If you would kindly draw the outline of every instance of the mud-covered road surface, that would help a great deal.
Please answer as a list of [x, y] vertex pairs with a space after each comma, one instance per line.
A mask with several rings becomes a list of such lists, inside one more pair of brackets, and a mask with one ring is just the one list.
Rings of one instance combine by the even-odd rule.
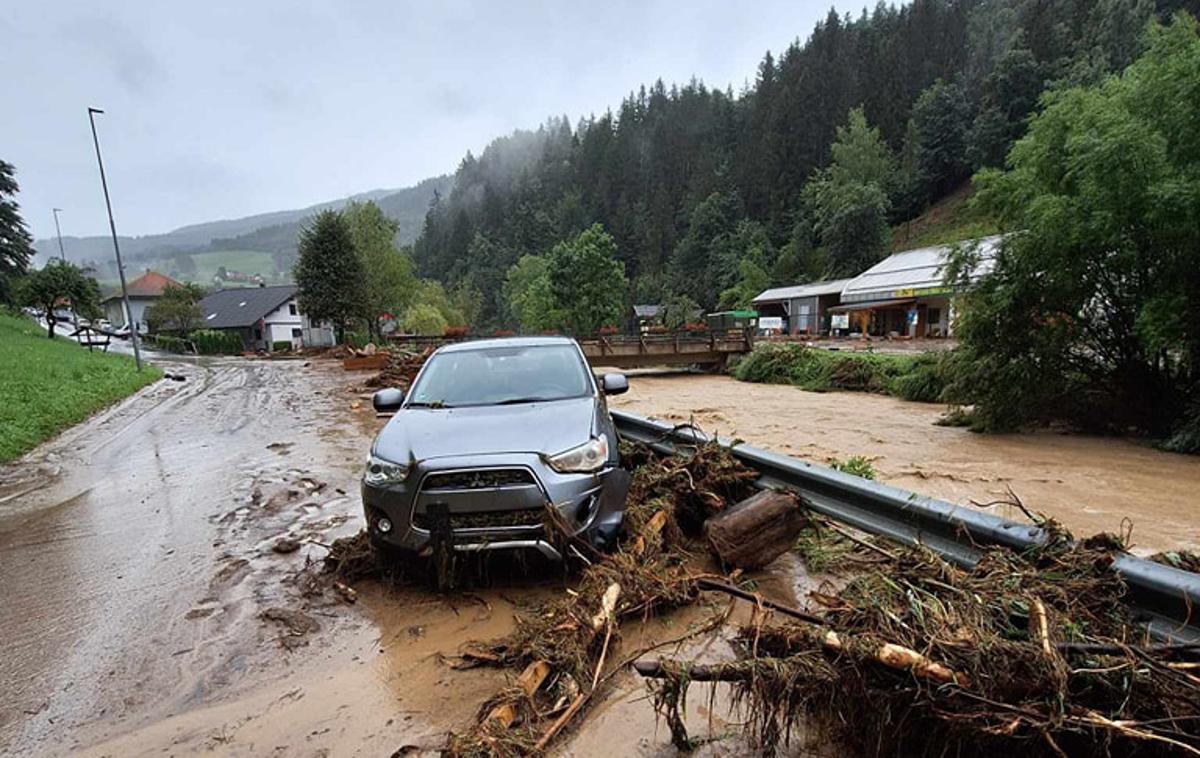
[[[870, 460], [883, 482], [959, 504], [986, 503], [1006, 499], [1009, 486], [1029, 509], [1050, 515], [1081, 536], [1103, 531], [1119, 533], [1126, 518], [1133, 526], [1134, 553], [1200, 548], [1200, 458], [1163, 452], [1137, 441], [1046, 432], [1032, 434], [982, 435], [934, 424], [946, 409], [941, 405], [909, 402], [889, 397], [851, 392], [811, 393], [787, 386], [743, 383], [726, 376], [687, 374], [644, 374], [631, 377], [629, 393], [612, 399], [610, 406], [678, 423], [693, 420], [697, 426], [759, 446], [818, 463], [860, 455]], [[1013, 506], [993, 506], [993, 513], [1021, 521], [1025, 517]]]
[[[449, 661], [467, 641], [493, 639], [511, 631], [513, 610], [563, 588], [563, 577], [526, 578], [441, 598], [419, 585], [397, 589], [363, 581], [354, 606], [332, 597], [303, 598], [295, 578], [309, 560], [320, 560], [329, 541], [363, 527], [356, 482], [371, 438], [382, 424], [352, 385], [365, 377], [345, 374], [336, 362], [222, 360], [169, 366], [187, 380], [161, 382], [61, 436], [0, 471], [0, 755], [148, 756], [210, 754], [241, 756], [377, 756], [437, 753], [450, 730], [469, 727], [483, 699], [506, 683], [508, 674], [490, 669], [454, 670]], [[584, 756], [674, 754], [665, 725], [657, 725], [640, 678], [627, 673], [585, 723], [559, 741], [559, 753]], [[714, 599], [627, 631], [627, 646], [673, 637], [726, 606]], [[691, 709], [697, 734], [725, 734], [727, 713], [699, 697]], [[797, 601], [790, 568], [775, 581], [761, 580], [780, 601]], [[691, 642], [700, 657], [731, 655], [722, 639]], [[300, 538], [301, 549], [283, 555], [271, 549], [279, 536]], [[724, 740], [722, 755], [737, 749]]]

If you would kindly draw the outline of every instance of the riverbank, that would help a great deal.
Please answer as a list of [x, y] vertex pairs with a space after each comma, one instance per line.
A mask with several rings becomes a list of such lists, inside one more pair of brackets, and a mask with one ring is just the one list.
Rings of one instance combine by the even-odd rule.
[[133, 393], [162, 377], [161, 370], [147, 365], [142, 373], [136, 373], [132, 358], [98, 351], [90, 352], [66, 338], [47, 339], [43, 329], [30, 320], [0, 313], [0, 396], [4, 402], [0, 404], [0, 462], [14, 459], [68, 427], [80, 422], [99, 410]]
[[[935, 425], [947, 407], [936, 403], [917, 403], [861, 392], [806, 392], [791, 386], [745, 383], [726, 376], [672, 374], [630, 376], [630, 393], [610, 399], [612, 407], [676, 422], [693, 420], [698, 426], [766, 448], [819, 463], [860, 455], [871, 461], [880, 481], [960, 504], [986, 503], [1008, 498], [1008, 487], [1032, 510], [1057, 518], [1078, 534], [1120, 531], [1125, 518], [1133, 523], [1134, 553], [1200, 548], [1200, 522], [1195, 517], [1195, 493], [1200, 491], [1200, 458], [1158, 451], [1146, 444], [1126, 439], [1058, 434], [1046, 431], [1028, 434], [980, 435], [963, 429]], [[1015, 507], [992, 506], [992, 513], [1017, 520], [1025, 518]]]

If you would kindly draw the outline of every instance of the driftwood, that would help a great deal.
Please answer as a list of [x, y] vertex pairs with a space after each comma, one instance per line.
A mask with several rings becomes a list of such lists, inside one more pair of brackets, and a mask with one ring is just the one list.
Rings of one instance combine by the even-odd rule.
[[[970, 688], [970, 681], [968, 677], [928, 658], [917, 651], [891, 643], [883, 643], [869, 653], [869, 658], [889, 668], [912, 673], [916, 677], [938, 684], [955, 684], [964, 688]], [[669, 669], [657, 661], [638, 661], [633, 664], [634, 670], [645, 678], [663, 678], [672, 670], [686, 670], [688, 679], [696, 681], [736, 681], [748, 678], [751, 672], [736, 664], [686, 667], [682, 662], [669, 663]], [[833, 631], [825, 631], [821, 638], [821, 644], [827, 651], [842, 652], [846, 650], [846, 640]]]
[[766, 565], [793, 547], [807, 520], [796, 496], [792, 493], [770, 490], [764, 490], [705, 520], [704, 534], [711, 549], [725, 566], [747, 569], [759, 568]]

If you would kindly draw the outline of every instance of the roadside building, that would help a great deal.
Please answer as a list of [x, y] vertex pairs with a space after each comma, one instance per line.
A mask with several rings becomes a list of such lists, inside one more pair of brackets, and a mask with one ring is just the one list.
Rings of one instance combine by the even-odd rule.
[[274, 343], [288, 342], [293, 348], [335, 345], [333, 330], [326, 324], [314, 325], [300, 311], [296, 296], [298, 288], [294, 285], [279, 285], [226, 289], [214, 292], [200, 301], [202, 328], [239, 334], [246, 350], [271, 350]]
[[[890, 256], [848, 282], [841, 292], [841, 304], [829, 308], [834, 329], [846, 333], [864, 333], [876, 336], [893, 336], [931, 338], [952, 336], [953, 322], [952, 303], [953, 289], [944, 283], [944, 269], [954, 245], [939, 245], [900, 252]], [[956, 244], [978, 245], [979, 262], [967, 277], [971, 282], [992, 270], [996, 246], [1002, 236], [997, 235]]]
[[146, 270], [144, 274], [127, 283], [130, 315], [125, 312], [121, 293], [119, 289], [113, 294], [102, 300], [102, 306], [105, 312], [105, 317], [114, 328], [122, 328], [131, 322], [136, 324], [139, 331], [146, 332], [145, 310], [160, 298], [168, 286], [180, 286], [180, 283], [165, 275], [151, 270]]
[[656, 304], [636, 304], [631, 307], [630, 318], [630, 333], [637, 334], [645, 332], [654, 327], [662, 325], [663, 309], [662, 305]]
[[850, 279], [841, 279], [768, 289], [751, 301], [761, 318], [782, 318], [782, 332], [791, 335], [805, 334], [812, 335], [829, 333], [829, 309], [839, 304], [842, 290]]

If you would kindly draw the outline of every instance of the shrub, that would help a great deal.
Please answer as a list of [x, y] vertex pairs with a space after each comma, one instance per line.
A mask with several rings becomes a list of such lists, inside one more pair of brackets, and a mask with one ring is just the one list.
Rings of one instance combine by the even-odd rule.
[[888, 393], [907, 400], [922, 402], [934, 402], [945, 401], [952, 370], [946, 355], [940, 354], [923, 354], [915, 358], [906, 371], [891, 380], [887, 389]]
[[869, 459], [863, 456], [852, 456], [844, 461], [834, 458], [827, 460], [829, 466], [835, 470], [839, 471], [866, 479], [873, 480], [877, 478], [877, 473]]
[[197, 330], [190, 333], [187, 338], [194, 344], [198, 353], [206, 355], [234, 355], [242, 353], [244, 348], [240, 336], [235, 333], [216, 330]]
[[770, 343], [760, 345], [735, 363], [730, 372], [741, 381], [791, 384], [809, 391], [823, 392], [833, 390], [862, 391], [894, 395], [903, 399], [927, 402], [944, 401], [952, 369], [949, 360], [943, 355], [853, 354], [810, 348], [794, 343]]
[[293, 346], [290, 341], [273, 341], [271, 345], [271, 352], [276, 353], [283, 353], [290, 352]]
[[188, 352], [188, 341], [183, 338], [167, 335], [158, 334], [154, 335], [148, 335], [143, 339], [157, 349], [169, 352], [180, 353]]

